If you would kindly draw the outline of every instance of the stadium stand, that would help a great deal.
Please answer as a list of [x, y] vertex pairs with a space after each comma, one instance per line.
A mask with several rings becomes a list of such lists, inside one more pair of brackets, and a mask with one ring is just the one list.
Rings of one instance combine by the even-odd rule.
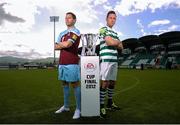
[[[165, 33], [158, 35], [152, 35], [144, 36], [140, 38], [130, 38], [122, 41], [124, 46], [124, 50], [129, 49], [131, 50], [127, 59], [126, 57], [123, 61], [121, 59], [120, 67], [126, 65], [127, 67], [138, 66], [142, 64], [146, 65], [144, 66], [156, 67], [165, 68], [168, 61], [169, 57], [173, 57], [172, 58], [170, 61], [172, 62], [172, 66], [175, 65], [177, 66], [175, 67], [179, 67], [180, 63], [180, 31], [173, 31]], [[124, 55], [123, 54], [123, 51], [122, 53], [120, 56]]]

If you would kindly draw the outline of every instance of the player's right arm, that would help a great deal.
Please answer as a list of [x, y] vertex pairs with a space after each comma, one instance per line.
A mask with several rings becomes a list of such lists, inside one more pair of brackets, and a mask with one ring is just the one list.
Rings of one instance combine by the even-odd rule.
[[64, 31], [60, 33], [57, 40], [55, 46], [54, 44], [54, 49], [57, 50], [61, 50], [62, 49], [71, 47], [73, 43], [72, 42], [68, 40], [69, 41], [62, 41], [62, 38], [66, 32]]
[[64, 42], [56, 43], [55, 46], [55, 50], [61, 50], [62, 49], [71, 47], [73, 43], [70, 41], [62, 41]]
[[68, 40], [66, 41], [62, 41], [56, 44], [55, 45], [55, 49], [58, 50], [59, 50], [71, 47], [80, 37], [80, 33], [79, 30], [74, 30], [71, 32], [69, 32], [69, 36], [70, 35]]
[[121, 41], [113, 39], [111, 36], [106, 36], [105, 39], [105, 41], [108, 46], [112, 46], [116, 47], [120, 46]]
[[114, 39], [109, 35], [107, 33], [107, 28], [106, 27], [102, 27], [99, 31], [100, 38], [103, 38], [108, 46], [110, 46], [119, 47], [121, 42], [122, 41]]

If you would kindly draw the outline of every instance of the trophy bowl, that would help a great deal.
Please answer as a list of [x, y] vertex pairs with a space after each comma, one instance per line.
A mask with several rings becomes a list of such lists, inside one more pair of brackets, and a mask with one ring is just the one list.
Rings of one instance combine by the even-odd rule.
[[96, 34], [89, 33], [87, 34], [83, 34], [81, 35], [82, 45], [82, 49], [83, 47], [81, 55], [86, 56], [84, 55], [88, 56], [91, 56], [96, 55], [95, 51], [96, 47], [96, 43], [98, 38], [98, 35]]

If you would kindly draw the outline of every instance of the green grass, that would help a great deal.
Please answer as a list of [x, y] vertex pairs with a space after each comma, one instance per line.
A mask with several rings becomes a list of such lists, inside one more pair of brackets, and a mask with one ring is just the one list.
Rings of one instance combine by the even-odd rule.
[[0, 123], [180, 123], [180, 70], [146, 70], [142, 71], [138, 70], [129, 70], [121, 69], [119, 71], [117, 84], [114, 99], [117, 105], [119, 105], [122, 109], [119, 111], [112, 112], [108, 112], [108, 118], [104, 120], [97, 117], [85, 118], [81, 118], [77, 120], [72, 120], [72, 116], [75, 108], [75, 102], [73, 94], [73, 90], [71, 88], [71, 111], [66, 113], [58, 114], [54, 114], [54, 111], [60, 107], [63, 103], [63, 94], [61, 84], [57, 79], [57, 70], [18, 70], [0, 71]]

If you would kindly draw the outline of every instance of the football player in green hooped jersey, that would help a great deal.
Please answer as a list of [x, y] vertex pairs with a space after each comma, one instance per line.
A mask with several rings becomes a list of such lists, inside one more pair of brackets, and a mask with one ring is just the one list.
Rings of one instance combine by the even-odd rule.
[[[113, 110], [119, 110], [120, 108], [116, 105], [115, 104], [112, 99], [113, 97], [117, 74], [118, 68], [118, 49], [122, 50], [123, 48], [122, 42], [120, 40], [117, 33], [112, 28], [114, 25], [116, 21], [116, 13], [113, 11], [109, 11], [106, 18], [107, 26], [101, 28], [99, 32], [100, 38], [100, 54], [99, 52], [100, 58], [100, 78], [101, 82], [100, 89], [100, 116], [104, 118], [106, 117], [106, 109]], [[107, 106], [105, 108], [105, 102], [106, 92], [107, 94], [107, 98], [108, 98], [107, 102]]]

